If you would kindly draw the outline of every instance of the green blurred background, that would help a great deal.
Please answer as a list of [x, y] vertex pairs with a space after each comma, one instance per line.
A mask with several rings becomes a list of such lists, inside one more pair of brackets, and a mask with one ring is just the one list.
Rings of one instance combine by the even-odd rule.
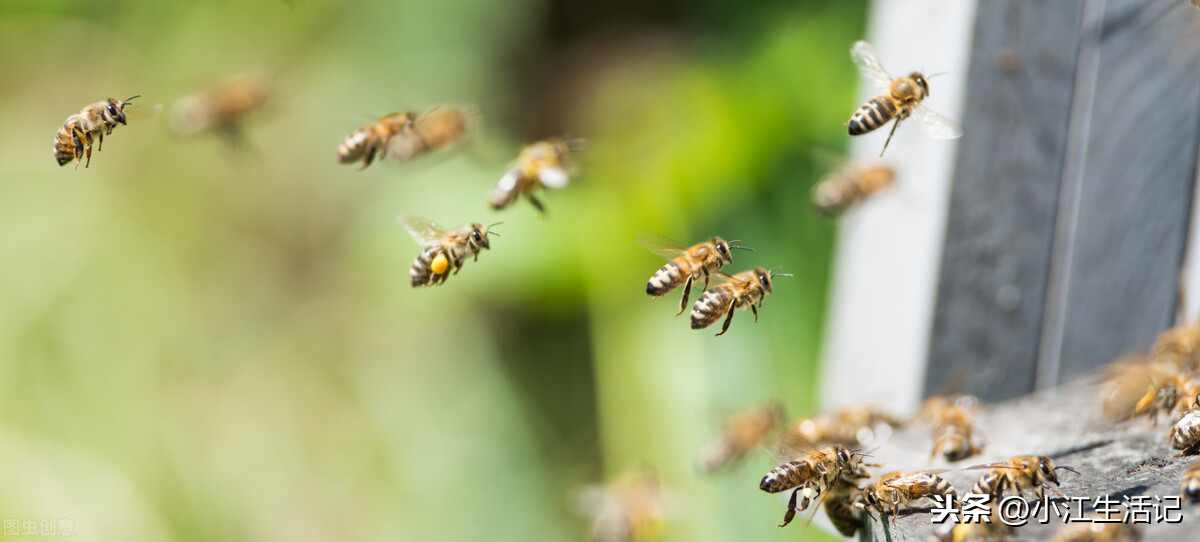
[[[780, 398], [794, 418], [816, 408], [815, 371], [835, 224], [808, 210], [807, 190], [829, 164], [814, 163], [814, 147], [842, 147], [856, 82], [847, 47], [862, 34], [866, 2], [606, 1], [529, 0], [172, 2], [0, 1], [0, 180], [0, 306], [0, 519], [72, 519], [76, 540], [581, 540], [588, 529], [571, 502], [576, 489], [644, 465], [672, 489], [666, 540], [830, 539], [816, 529], [776, 529], [784, 504], [755, 486], [772, 463], [764, 454], [716, 477], [697, 474], [697, 450], [719, 430], [720, 418], [748, 404]], [[735, 254], [731, 272], [763, 265], [796, 275], [778, 279], [757, 323], [740, 311], [726, 336], [690, 330], [675, 293], [656, 302], [644, 295], [645, 280], [664, 262], [632, 242], [637, 230], [653, 231], [690, 243], [718, 234], [758, 249]], [[472, 146], [405, 164], [382, 162], [362, 172], [335, 163], [335, 148], [348, 133], [388, 112], [425, 109], [440, 103], [474, 104], [480, 113]], [[179, 138], [169, 131], [165, 110], [179, 97], [251, 68], [275, 73], [278, 93], [245, 127], [252, 150], [237, 153], [216, 137]], [[581, 175], [568, 189], [547, 194], [544, 218], [523, 201], [499, 214], [486, 209], [485, 195], [523, 144], [561, 133], [588, 140], [578, 158]], [[448, 225], [504, 220], [492, 247], [441, 288], [412, 290], [407, 270], [420, 249], [394, 221], [403, 212]], [[128, 125], [117, 128], [87, 169], [56, 166], [51, 153], [54, 132], [68, 115], [95, 100], [143, 94]]]

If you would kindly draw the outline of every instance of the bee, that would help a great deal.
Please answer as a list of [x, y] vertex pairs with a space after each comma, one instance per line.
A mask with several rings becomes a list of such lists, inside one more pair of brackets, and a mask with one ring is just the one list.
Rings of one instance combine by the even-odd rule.
[[940, 453], [950, 462], [960, 461], [977, 454], [981, 451], [970, 417], [971, 406], [974, 402], [965, 399], [974, 397], [965, 396], [954, 403], [949, 404], [936, 413], [936, 423], [933, 434], [934, 442], [934, 447], [931, 453], [931, 458]]
[[836, 215], [892, 184], [895, 178], [895, 169], [885, 165], [875, 165], [873, 166], [848, 166], [826, 177], [813, 187], [810, 198], [813, 204], [818, 210], [827, 215]]
[[1081, 474], [1069, 466], [1056, 466], [1048, 456], [1017, 456], [1004, 463], [997, 463], [970, 467], [970, 469], [990, 469], [971, 489], [971, 493], [997, 497], [1003, 494], [1006, 488], [1014, 490], [1018, 495], [1022, 495], [1025, 489], [1032, 489], [1040, 500], [1045, 497], [1045, 488], [1054, 491], [1059, 497], [1063, 497], [1062, 493], [1055, 487], [1060, 485], [1057, 475], [1057, 470], [1064, 470], [1077, 474]]
[[[1159, 414], [1172, 415], [1187, 411], [1190, 405], [1191, 400], [1200, 390], [1200, 386], [1190, 377], [1166, 370], [1160, 373], [1146, 389], [1146, 392], [1134, 407], [1134, 416], [1146, 415], [1151, 418], [1152, 423], [1156, 426]], [[1167, 373], [1164, 377], [1163, 372]]]
[[864, 491], [865, 503], [885, 514], [890, 507], [892, 514], [892, 522], [894, 523], [899, 514], [900, 508], [927, 497], [946, 496], [953, 502], [957, 497], [956, 491], [948, 481], [939, 475], [949, 470], [928, 470], [910, 473], [892, 472], [881, 476], [878, 482]]
[[633, 471], [625, 474], [612, 483], [602, 486], [591, 486], [581, 491], [577, 501], [579, 510], [591, 520], [591, 536], [597, 542], [619, 542], [653, 540], [660, 538], [663, 532], [667, 515], [667, 495], [654, 473], [643, 471]]
[[707, 472], [712, 472], [728, 464], [739, 461], [749, 452], [766, 440], [783, 421], [784, 413], [782, 405], [775, 403], [752, 407], [735, 414], [725, 423], [722, 436], [706, 445], [702, 451], [702, 465]]
[[1174, 449], [1181, 450], [1183, 455], [1192, 455], [1200, 452], [1200, 395], [1196, 395], [1193, 406], [1172, 428], [1168, 436]]
[[463, 139], [468, 133], [467, 114], [461, 109], [450, 106], [438, 106], [415, 118], [410, 128], [385, 142], [388, 157], [400, 162], [404, 162], [436, 150], [446, 147]]
[[685, 312], [693, 283], [700, 278], [704, 278], [704, 291], [708, 288], [711, 275], [721, 270], [725, 264], [732, 262], [731, 250], [736, 248], [750, 251], [754, 250], [736, 245], [738, 241], [728, 242], [716, 236], [687, 248], [672, 240], [654, 233], [642, 231], [638, 233], [637, 243], [645, 248], [663, 257], [672, 258], [669, 262], [661, 267], [647, 282], [646, 293], [654, 298], [661, 297], [680, 285], [684, 286], [683, 295], [677, 316]]
[[861, 509], [854, 505], [861, 497], [861, 493], [856, 486], [839, 481], [826, 493], [824, 508], [830, 521], [838, 532], [846, 537], [854, 537], [857, 531], [865, 527], [862, 515]]
[[172, 126], [176, 132], [186, 135], [211, 129], [233, 140], [240, 138], [240, 128], [242, 120], [262, 107], [271, 95], [272, 87], [269, 77], [260, 73], [244, 73], [233, 77], [210, 90], [192, 94], [182, 97], [173, 104], [171, 111]]
[[1181, 497], [1186, 499], [1191, 503], [1195, 503], [1200, 502], [1200, 460], [1196, 460], [1189, 465], [1186, 469], [1181, 487]]
[[892, 416], [865, 405], [855, 405], [830, 413], [823, 413], [811, 418], [798, 420], [790, 424], [783, 438], [786, 446], [803, 449], [836, 444], [851, 446], [868, 444], [889, 434], [891, 428], [901, 427], [902, 423]]
[[[802, 458], [788, 461], [769, 471], [760, 482], [760, 489], [769, 493], [777, 493], [792, 489], [783, 523], [778, 526], [783, 527], [790, 523], [797, 512], [806, 510], [812, 501], [820, 497], [836, 483], [846, 483], [856, 485], [857, 481], [869, 477], [865, 470], [862, 458], [866, 456], [858, 451], [853, 452], [842, 446], [835, 446], [805, 453]], [[801, 501], [797, 502], [797, 496], [802, 496]]]
[[416, 242], [426, 247], [416, 259], [410, 272], [412, 287], [433, 286], [444, 282], [449, 275], [452, 266], [455, 274], [460, 270], [466, 258], [471, 257], [477, 260], [480, 249], [490, 249], [488, 237], [490, 228], [497, 224], [485, 227], [477, 222], [448, 231], [424, 219], [403, 215], [397, 218]]
[[878, 129], [892, 119], [896, 120], [881, 153], [885, 151], [899, 124], [910, 116], [914, 117], [930, 136], [941, 139], [956, 139], [963, 133], [957, 123], [930, 109], [920, 102], [929, 96], [928, 80], [921, 72], [914, 72], [906, 77], [893, 79], [883, 67], [873, 47], [865, 41], [858, 41], [852, 46], [851, 55], [861, 74], [886, 91], [863, 105], [853, 114], [847, 124], [849, 135], [854, 136], [865, 134]]
[[571, 174], [571, 170], [568, 160], [571, 149], [565, 140], [558, 138], [551, 138], [528, 146], [520, 152], [515, 166], [505, 172], [489, 196], [489, 203], [493, 210], [504, 209], [523, 194], [540, 213], [545, 211], [543, 204], [533, 195], [538, 188], [563, 188], [568, 184]]
[[125, 108], [132, 100], [141, 97], [136, 95], [122, 101], [112, 98], [90, 104], [77, 113], [69, 116], [57, 132], [53, 152], [60, 167], [74, 159], [76, 163], [75, 170], [86, 154], [87, 161], [84, 168], [89, 167], [92, 150], [93, 136], [97, 136], [99, 140], [98, 150], [102, 150], [103, 136], [111, 133], [118, 123], [126, 126], [127, 120]]
[[726, 316], [721, 331], [715, 335], [720, 336], [726, 332], [732, 320], [735, 310], [748, 308], [753, 312], [757, 323], [758, 312], [764, 297], [772, 292], [771, 279], [776, 276], [792, 276], [788, 274], [773, 274], [765, 268], [759, 267], [753, 270], [744, 271], [732, 276], [720, 273], [728, 282], [721, 283], [703, 293], [693, 306], [690, 317], [692, 329], [701, 329], [711, 325], [722, 316]]
[[416, 116], [414, 113], [389, 114], [376, 122], [365, 126], [354, 132], [341, 143], [338, 150], [338, 161], [343, 164], [364, 161], [359, 170], [365, 169], [373, 162], [377, 154], [384, 152], [389, 141], [398, 136], [411, 136]]
[[1105, 523], [1101, 522], [1075, 523], [1064, 526], [1055, 536], [1053, 542], [1140, 542], [1143, 538], [1137, 524], [1122, 522]]

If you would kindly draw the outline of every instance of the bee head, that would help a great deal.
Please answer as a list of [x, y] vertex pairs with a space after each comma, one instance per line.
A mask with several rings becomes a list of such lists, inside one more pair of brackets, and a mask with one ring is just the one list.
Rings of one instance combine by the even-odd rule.
[[110, 98], [106, 107], [109, 116], [114, 120], [121, 123], [123, 125], [127, 125], [127, 118], [123, 108], [131, 101], [136, 98], [140, 97], [140, 95], [136, 95], [122, 101]]
[[713, 237], [711, 241], [715, 247], [719, 260], [726, 263], [731, 263], [731, 247], [728, 242], [719, 237]]
[[[766, 268], [758, 267], [755, 271], [755, 276], [761, 285], [765, 293], [771, 293], [773, 289], [771, 281], [772, 274]], [[842, 450], [839, 450], [839, 457], [840, 455]]]
[[926, 78], [922, 73], [918, 72], [913, 72], [910, 76], [918, 85], [921, 89], [924, 98], [929, 96], [929, 89], [928, 84]]
[[470, 244], [478, 248], [489, 249], [490, 245], [488, 238], [488, 230], [478, 223], [472, 223], [472, 229], [469, 235], [469, 240]]
[[874, 488], [868, 488], [864, 493], [866, 502], [871, 506], [878, 507], [879, 503], [877, 495]]

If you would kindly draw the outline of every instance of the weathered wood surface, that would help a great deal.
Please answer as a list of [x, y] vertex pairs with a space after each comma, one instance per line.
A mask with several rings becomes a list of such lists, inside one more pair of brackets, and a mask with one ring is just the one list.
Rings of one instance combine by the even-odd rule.
[[[984, 471], [965, 469], [970, 466], [1003, 461], [1018, 455], [1049, 455], [1057, 464], [1074, 467], [1081, 475], [1060, 471], [1061, 491], [1068, 497], [1086, 497], [1091, 501], [1104, 494], [1120, 501], [1125, 495], [1168, 496], [1178, 495], [1184, 468], [1197, 457], [1180, 458], [1165, 439], [1170, 426], [1160, 422], [1155, 428], [1145, 418], [1113, 424], [1099, 420], [1099, 399], [1094, 385], [1080, 383], [989, 406], [974, 416], [975, 425], [986, 441], [981, 455], [951, 464], [940, 457], [931, 460], [932, 429], [929, 425], [916, 424], [896, 432], [872, 454], [884, 466], [870, 471], [875, 475], [896, 470], [912, 471], [939, 468], [956, 469], [943, 475], [954, 485], [960, 496], [968, 491]], [[1196, 540], [1200, 506], [1182, 502], [1183, 523], [1177, 524], [1155, 524], [1143, 526], [1144, 539], [1165, 542]], [[928, 541], [935, 529], [928, 512], [929, 504], [918, 504], [915, 512], [901, 515], [890, 531], [894, 541]], [[1044, 525], [1035, 522], [1015, 530], [1013, 540], [1049, 541], [1063, 525], [1058, 521]], [[885, 540], [880, 524], [875, 522], [874, 540]], [[868, 533], [859, 540], [873, 540], [872, 535]]]
[[1032, 391], [1050, 260], [1080, 33], [1083, 2], [1046, 0], [1023, 1], [986, 1], [978, 3], [963, 123], [965, 132], [959, 146], [937, 294], [926, 381], [927, 394], [936, 391], [949, 380], [968, 377], [967, 389], [992, 400]]
[[1070, 2], [1013, 0], [979, 3], [962, 141], [957, 163], [930, 346], [925, 393], [932, 393], [954, 378], [966, 377], [965, 390], [993, 400], [1019, 395], [1082, 375], [1130, 350], [1147, 347], [1155, 335], [1172, 324], [1196, 174], [1197, 147], [1200, 142], [1200, 12], [1186, 3], [1170, 0], [1094, 0]]

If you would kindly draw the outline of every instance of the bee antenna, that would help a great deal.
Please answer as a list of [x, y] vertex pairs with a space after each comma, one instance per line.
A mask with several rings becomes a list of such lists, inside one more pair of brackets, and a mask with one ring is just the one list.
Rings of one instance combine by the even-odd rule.
[[1076, 470], [1071, 467], [1065, 466], [1056, 466], [1054, 470], [1056, 471], [1060, 469], [1075, 473], [1076, 475], [1081, 474]]
[[142, 96], [140, 95], [135, 95], [123, 101], [123, 103], [127, 103], [136, 98], [138, 98]]
[[789, 273], [787, 274], [780, 273], [778, 274], [772, 273], [771, 276], [772, 278], [781, 276], [784, 277], [793, 277], [794, 275]]
[[730, 248], [733, 249], [737, 249], [744, 250], [752, 252], [756, 252], [753, 248], [742, 246], [730, 244]]
[[927, 74], [926, 79], [930, 79], [936, 76], [945, 75], [949, 73], [950, 72], [940, 72], [934, 74], [928, 75]]

